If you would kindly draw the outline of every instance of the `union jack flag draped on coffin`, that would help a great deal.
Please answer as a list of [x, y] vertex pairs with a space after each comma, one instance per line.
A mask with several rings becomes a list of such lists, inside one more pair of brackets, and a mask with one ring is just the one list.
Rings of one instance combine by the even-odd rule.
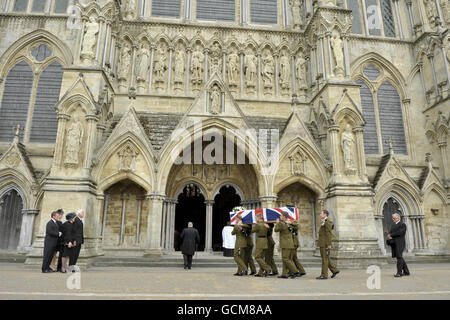
[[243, 219], [243, 223], [248, 224], [256, 223], [256, 214], [262, 214], [264, 222], [274, 222], [281, 217], [280, 216], [283, 211], [288, 212], [290, 220], [297, 220], [299, 216], [299, 209], [295, 207], [281, 207], [279, 208], [263, 208], [251, 210], [246, 210], [230, 212], [230, 220], [232, 225], [236, 224], [236, 219], [237, 215], [241, 215]]

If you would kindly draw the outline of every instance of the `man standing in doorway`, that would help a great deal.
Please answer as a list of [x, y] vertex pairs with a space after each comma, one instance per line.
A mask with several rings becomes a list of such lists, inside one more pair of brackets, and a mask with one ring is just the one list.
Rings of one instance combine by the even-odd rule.
[[320, 252], [322, 260], [322, 268], [321, 275], [315, 279], [322, 280], [328, 278], [328, 268], [332, 273], [331, 279], [333, 278], [340, 272], [335, 265], [331, 260], [329, 256], [330, 255], [332, 234], [333, 225], [331, 221], [328, 219], [329, 213], [327, 210], [323, 210], [320, 214], [321, 220], [321, 226], [319, 230], [319, 234], [318, 245], [320, 249]]
[[193, 228], [193, 223], [189, 221], [188, 227], [183, 229], [180, 236], [181, 243], [181, 250], [183, 255], [184, 261], [184, 269], [191, 269], [192, 262], [192, 258], [195, 253], [197, 244], [200, 243], [200, 238], [199, 233], [197, 229]]
[[394, 222], [387, 237], [387, 244], [391, 246], [392, 250], [392, 257], [397, 257], [397, 273], [393, 276], [398, 277], [405, 276], [409, 276], [410, 274], [409, 270], [405, 261], [402, 256], [405, 246], [405, 236], [407, 227], [405, 223], [401, 222], [400, 215], [396, 213], [391, 216]]
[[79, 209], [76, 213], [76, 216], [73, 225], [73, 234], [75, 238], [74, 245], [74, 253], [73, 251], [74, 259], [73, 264], [76, 265], [81, 250], [81, 246], [84, 242], [84, 225], [82, 219], [84, 218], [85, 214], [83, 209]]

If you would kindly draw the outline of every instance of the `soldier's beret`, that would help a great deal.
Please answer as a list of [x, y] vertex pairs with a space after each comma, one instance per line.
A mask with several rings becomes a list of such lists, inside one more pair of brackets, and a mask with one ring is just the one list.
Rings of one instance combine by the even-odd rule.
[[283, 211], [282, 214], [286, 219], [287, 217], [288, 219], [289, 215], [287, 212]]

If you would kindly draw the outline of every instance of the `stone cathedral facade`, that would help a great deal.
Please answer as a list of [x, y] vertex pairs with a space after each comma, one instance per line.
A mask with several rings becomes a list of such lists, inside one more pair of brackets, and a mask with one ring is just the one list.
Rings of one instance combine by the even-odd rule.
[[[26, 253], [28, 264], [40, 263], [46, 224], [52, 211], [61, 208], [67, 212], [85, 208], [85, 243], [80, 257], [86, 264], [99, 255], [158, 256], [178, 249], [177, 233], [191, 220], [201, 235], [200, 251], [220, 251], [221, 231], [235, 205], [253, 208], [293, 205], [300, 209], [300, 251], [305, 255], [315, 254], [320, 209], [328, 209], [336, 228], [332, 255], [340, 264], [359, 265], [381, 260], [390, 255], [384, 241], [394, 213], [400, 213], [408, 227], [406, 251], [412, 255], [449, 254], [450, 174], [449, 154], [450, 84], [450, 2], [444, 0], [170, 0], [0, 0], [0, 249]], [[221, 148], [234, 151], [231, 162], [198, 160], [177, 163], [176, 157], [191, 147], [206, 153], [211, 150], [212, 137], [226, 137]], [[260, 155], [256, 142], [279, 142]], [[277, 169], [267, 174], [265, 166], [276, 152]]]

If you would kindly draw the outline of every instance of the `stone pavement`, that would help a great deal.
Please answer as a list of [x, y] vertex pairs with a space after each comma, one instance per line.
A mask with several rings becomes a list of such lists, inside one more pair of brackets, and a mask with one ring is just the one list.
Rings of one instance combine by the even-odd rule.
[[378, 299], [398, 299], [402, 300], [421, 299], [450, 299], [450, 263], [430, 264], [410, 264], [410, 268], [412, 275], [408, 277], [394, 278], [395, 264], [380, 269], [380, 289], [367, 289], [367, 279], [372, 275], [363, 270], [343, 270], [335, 279], [314, 280], [321, 273], [318, 267], [307, 268], [307, 275], [301, 278], [291, 279], [279, 279], [275, 277], [257, 278], [252, 276], [240, 277], [232, 276], [236, 268], [200, 268], [189, 270], [174, 268], [91, 268], [78, 274], [80, 282], [80, 289], [67, 289], [67, 279], [73, 275], [59, 273], [43, 274], [37, 269], [26, 269], [22, 264], [12, 263], [0, 263], [0, 300], [19, 299], [161, 299], [167, 300], [178, 299], [223, 299], [227, 300], [278, 299], [359, 299], [367, 300]]

